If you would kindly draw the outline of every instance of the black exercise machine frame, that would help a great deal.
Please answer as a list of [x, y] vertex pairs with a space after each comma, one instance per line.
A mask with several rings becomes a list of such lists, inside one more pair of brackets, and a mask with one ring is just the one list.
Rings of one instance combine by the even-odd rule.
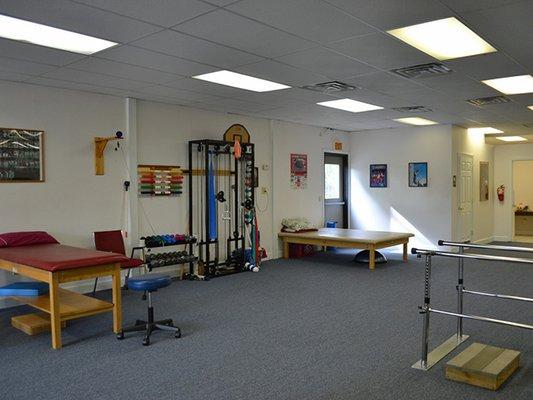
[[[248, 160], [252, 162], [251, 177], [252, 187], [251, 196], [252, 204], [255, 204], [255, 191], [253, 187], [255, 180], [255, 145], [251, 143], [240, 143], [241, 149], [241, 159], [233, 158], [233, 170], [228, 171], [233, 178], [233, 185], [229, 185], [233, 191], [233, 207], [235, 218], [235, 226], [231, 227], [231, 220], [229, 221], [230, 227], [230, 233], [233, 227], [233, 237], [227, 238], [226, 247], [226, 260], [222, 262], [219, 259], [218, 223], [217, 227], [217, 238], [213, 240], [208, 237], [210, 214], [208, 199], [209, 195], [209, 189], [207, 184], [210, 154], [227, 154], [231, 157], [235, 142], [219, 140], [204, 139], [189, 141], [188, 147], [188, 170], [184, 171], [188, 176], [189, 186], [188, 190], [189, 208], [189, 235], [198, 237], [198, 263], [202, 263], [204, 268], [204, 280], [222, 275], [217, 272], [218, 267], [228, 265], [232, 250], [232, 242], [235, 250], [240, 250], [243, 264], [234, 270], [235, 273], [244, 271], [245, 247], [245, 232], [239, 230], [238, 215], [243, 204], [240, 204], [240, 190], [245, 190], [239, 186], [239, 163]], [[203, 171], [197, 171], [199, 176], [205, 177], [205, 200], [204, 204], [205, 226], [205, 237], [195, 233], [194, 216], [194, 177], [193, 156], [194, 152], [202, 151], [205, 147], [208, 150], [204, 151]], [[194, 265], [192, 261], [189, 265], [189, 280], [198, 276], [194, 274]], [[194, 254], [194, 244], [190, 242], [189, 247], [190, 254]], [[214, 246], [214, 257], [212, 257], [211, 246]]]

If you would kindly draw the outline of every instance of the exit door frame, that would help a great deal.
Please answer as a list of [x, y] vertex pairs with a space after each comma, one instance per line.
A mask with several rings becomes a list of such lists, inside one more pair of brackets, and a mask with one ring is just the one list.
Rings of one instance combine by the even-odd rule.
[[349, 153], [342, 151], [338, 151], [330, 149], [324, 149], [323, 152], [321, 173], [322, 177], [323, 189], [321, 198], [322, 202], [322, 214], [323, 226], [325, 223], [325, 208], [326, 204], [325, 195], [325, 173], [324, 169], [325, 161], [325, 157], [328, 155], [338, 155], [343, 156], [343, 168], [344, 180], [343, 191], [345, 202], [343, 209], [343, 217], [346, 222], [346, 227], [349, 229], [351, 225], [351, 210], [350, 206], [351, 202], [351, 187], [350, 180], [351, 182], [350, 165], [350, 157]]

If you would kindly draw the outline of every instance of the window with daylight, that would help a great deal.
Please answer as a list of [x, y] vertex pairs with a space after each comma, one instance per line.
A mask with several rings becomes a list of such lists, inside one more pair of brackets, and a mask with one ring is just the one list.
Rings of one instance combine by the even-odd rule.
[[340, 165], [336, 164], [325, 164], [325, 200], [332, 199], [340, 199]]

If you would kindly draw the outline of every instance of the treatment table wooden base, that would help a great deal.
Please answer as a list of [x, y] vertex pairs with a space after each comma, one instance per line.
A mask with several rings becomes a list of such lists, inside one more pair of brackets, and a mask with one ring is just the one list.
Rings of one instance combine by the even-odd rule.
[[[40, 244], [36, 245], [7, 248], [0, 248], [0, 268], [7, 271], [49, 284], [49, 294], [33, 297], [14, 297], [15, 299], [50, 315], [50, 324], [53, 348], [58, 349], [62, 347], [61, 332], [61, 322], [105, 312], [113, 312], [113, 329], [116, 334], [121, 330], [121, 280], [120, 269], [125, 257], [117, 254], [55, 244]], [[112, 276], [112, 303], [60, 288], [61, 283], [77, 281], [104, 276]]]
[[280, 232], [278, 235], [283, 242], [283, 258], [289, 258], [289, 244], [306, 244], [320, 246], [328, 246], [350, 248], [364, 249], [369, 250], [369, 267], [372, 271], [375, 267], [375, 251], [379, 249], [403, 244], [403, 261], [407, 262], [408, 246], [409, 238], [415, 235], [407, 233], [370, 231], [334, 228], [322, 228], [316, 231], [297, 233]]

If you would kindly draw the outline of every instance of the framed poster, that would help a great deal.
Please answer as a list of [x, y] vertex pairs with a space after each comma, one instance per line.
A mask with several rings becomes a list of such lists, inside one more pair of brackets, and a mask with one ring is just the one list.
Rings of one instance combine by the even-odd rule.
[[290, 154], [290, 163], [291, 188], [296, 189], [306, 189], [307, 185], [307, 175], [308, 165], [307, 154]]
[[428, 162], [413, 162], [409, 163], [408, 170], [408, 177], [409, 187], [428, 187]]
[[371, 164], [370, 166], [369, 183], [371, 188], [387, 188], [387, 164]]
[[480, 161], [480, 199], [481, 202], [490, 200], [489, 199], [489, 162], [484, 161]]
[[0, 128], [0, 182], [44, 182], [44, 131], [10, 128]]

